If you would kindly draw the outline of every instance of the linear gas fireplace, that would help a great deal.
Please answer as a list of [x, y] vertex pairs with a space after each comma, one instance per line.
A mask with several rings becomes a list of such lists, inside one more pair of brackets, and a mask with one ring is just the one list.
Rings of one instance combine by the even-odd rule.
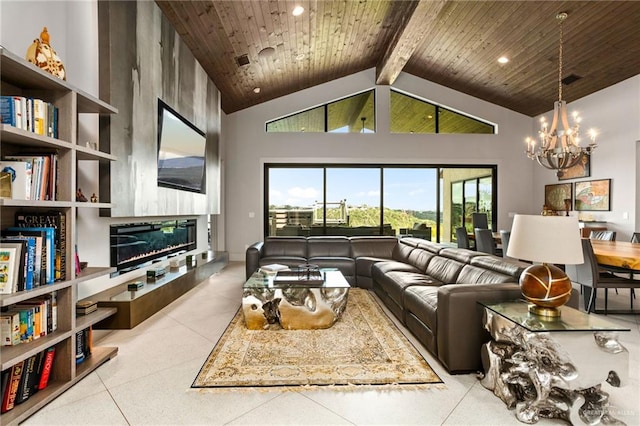
[[181, 220], [171, 220], [152, 222], [110, 225], [110, 242], [111, 246], [110, 265], [117, 268], [116, 275], [148, 265], [153, 261], [157, 261], [170, 255], [188, 251], [196, 248], [197, 223], [196, 219], [185, 219]]

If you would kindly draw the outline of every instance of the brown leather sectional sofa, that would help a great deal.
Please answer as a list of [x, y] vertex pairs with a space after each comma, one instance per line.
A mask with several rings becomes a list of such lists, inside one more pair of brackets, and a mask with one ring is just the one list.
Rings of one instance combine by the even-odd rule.
[[[308, 262], [324, 267], [338, 267], [352, 286], [372, 289], [388, 308], [444, 366], [451, 374], [482, 370], [480, 348], [489, 338], [482, 325], [482, 308], [477, 301], [496, 302], [522, 298], [517, 279], [527, 264], [464, 249], [455, 248], [418, 238], [381, 237], [270, 237], [249, 247], [246, 253], [246, 273], [248, 277], [262, 265], [277, 263], [294, 267], [302, 263]], [[577, 307], [578, 299], [575, 290], [570, 304]]]

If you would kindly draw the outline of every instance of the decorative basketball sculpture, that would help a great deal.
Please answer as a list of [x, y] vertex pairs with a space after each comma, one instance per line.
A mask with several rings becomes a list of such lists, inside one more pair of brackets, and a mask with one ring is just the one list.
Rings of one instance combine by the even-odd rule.
[[571, 281], [561, 269], [553, 265], [544, 263], [530, 266], [522, 273], [519, 281], [522, 293], [528, 302], [533, 304], [530, 308], [531, 312], [539, 315], [553, 317], [560, 316], [560, 312], [557, 308], [568, 302], [571, 296], [572, 289], [572, 285]]
[[58, 56], [54, 49], [50, 45], [50, 38], [46, 27], [44, 27], [40, 35], [40, 39], [35, 39], [27, 50], [26, 56], [26, 60], [34, 64], [45, 71], [63, 80], [66, 80], [66, 72], [62, 61]]

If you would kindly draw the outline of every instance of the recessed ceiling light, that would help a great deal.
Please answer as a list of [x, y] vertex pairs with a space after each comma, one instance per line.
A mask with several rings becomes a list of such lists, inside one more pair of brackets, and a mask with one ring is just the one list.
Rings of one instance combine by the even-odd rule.
[[498, 58], [498, 62], [501, 64], [505, 64], [509, 62], [509, 59], [505, 56], [501, 56], [503, 57]]
[[261, 89], [260, 87], [255, 87], [253, 90], [253, 92], [257, 94], [260, 93]]
[[302, 6], [298, 5], [299, 6], [295, 6], [292, 12], [293, 17], [294, 16], [298, 16], [300, 15], [304, 12], [304, 8]]
[[299, 61], [304, 59], [305, 58], [305, 54], [304, 53], [301, 53], [297, 54], [295, 58]]

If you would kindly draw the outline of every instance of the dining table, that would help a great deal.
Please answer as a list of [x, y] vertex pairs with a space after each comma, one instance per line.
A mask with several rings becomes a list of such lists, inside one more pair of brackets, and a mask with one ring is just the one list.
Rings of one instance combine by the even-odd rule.
[[640, 244], [621, 241], [614, 241], [596, 240], [592, 239], [591, 242], [597, 262], [601, 265], [624, 269], [634, 273], [640, 273]]

